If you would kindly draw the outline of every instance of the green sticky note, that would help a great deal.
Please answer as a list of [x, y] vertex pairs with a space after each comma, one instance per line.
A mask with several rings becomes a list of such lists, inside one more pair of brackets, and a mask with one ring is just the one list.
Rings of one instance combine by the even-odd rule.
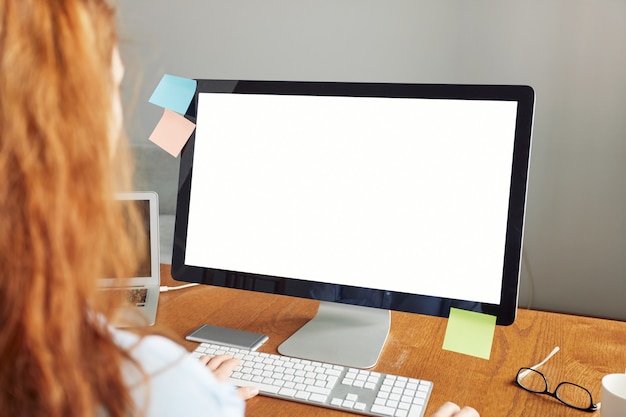
[[443, 344], [443, 349], [465, 354], [485, 359], [489, 359], [495, 330], [496, 320], [496, 316], [453, 308], [451, 309]]

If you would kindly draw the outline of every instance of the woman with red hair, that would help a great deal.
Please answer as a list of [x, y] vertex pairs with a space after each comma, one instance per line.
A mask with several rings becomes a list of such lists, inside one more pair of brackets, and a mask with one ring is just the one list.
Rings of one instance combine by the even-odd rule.
[[140, 252], [130, 233], [124, 236], [122, 222], [137, 218], [137, 212], [122, 212], [113, 197], [116, 191], [130, 190], [130, 160], [122, 129], [119, 87], [124, 72], [117, 51], [113, 9], [105, 0], [0, 0], [0, 189], [0, 405], [3, 415], [41, 417], [208, 415], [243, 416], [244, 399], [254, 394], [250, 389], [239, 392], [214, 376], [225, 378], [237, 362], [222, 357], [206, 361], [213, 374], [178, 345], [161, 336], [144, 336], [111, 328], [106, 322], [117, 310], [116, 300], [104, 299], [96, 289], [96, 278], [109, 276], [112, 268], [116, 277], [132, 276]]

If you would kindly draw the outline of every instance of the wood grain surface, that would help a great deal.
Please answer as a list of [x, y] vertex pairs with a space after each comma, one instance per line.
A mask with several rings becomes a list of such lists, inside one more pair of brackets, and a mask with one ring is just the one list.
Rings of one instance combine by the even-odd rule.
[[[599, 412], [591, 414], [571, 409], [548, 396], [532, 394], [517, 387], [514, 380], [519, 368], [534, 365], [543, 359], [554, 347], [559, 346], [561, 350], [540, 369], [547, 376], [551, 390], [561, 381], [570, 381], [588, 388], [596, 402], [600, 401], [601, 379], [605, 374], [623, 372], [626, 368], [626, 322], [520, 309], [514, 325], [496, 328], [490, 360], [485, 360], [441, 349], [448, 319], [392, 311], [391, 331], [378, 364], [372, 369], [382, 372], [430, 380], [435, 383], [427, 410], [427, 416], [447, 400], [477, 408], [482, 417], [501, 416], [595, 416]], [[201, 324], [206, 323], [268, 334], [270, 339], [258, 350], [277, 354], [277, 347], [316, 313], [318, 301], [201, 285], [192, 288], [161, 293], [157, 318], [157, 328], [166, 329], [174, 338], [188, 349], [193, 350], [198, 344], [183, 340], [185, 334]], [[349, 416], [353, 414], [259, 396], [248, 401], [246, 416]], [[184, 284], [171, 278], [169, 265], [161, 265], [162, 285], [174, 286]]]

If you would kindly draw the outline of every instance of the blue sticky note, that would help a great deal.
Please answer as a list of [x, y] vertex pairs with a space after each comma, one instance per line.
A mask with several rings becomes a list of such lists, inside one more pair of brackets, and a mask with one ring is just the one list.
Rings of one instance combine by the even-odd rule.
[[180, 114], [185, 114], [195, 93], [197, 83], [196, 80], [166, 74], [165, 73], [149, 100], [149, 102], [156, 105], [176, 112]]
[[489, 359], [496, 326], [496, 317], [487, 314], [451, 308], [445, 337], [444, 338], [443, 349], [465, 354], [485, 359]]

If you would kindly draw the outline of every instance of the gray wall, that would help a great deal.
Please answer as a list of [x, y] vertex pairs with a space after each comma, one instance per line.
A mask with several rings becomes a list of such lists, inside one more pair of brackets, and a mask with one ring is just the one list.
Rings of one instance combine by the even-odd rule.
[[519, 83], [534, 86], [537, 96], [534, 141], [529, 188], [520, 303], [534, 308], [626, 319], [626, 68], [626, 1], [622, 0], [307, 0], [119, 0], [122, 53], [127, 65], [128, 128], [134, 142], [144, 144], [161, 112], [146, 101], [164, 72], [191, 78], [227, 78], [353, 81], [464, 83]]

